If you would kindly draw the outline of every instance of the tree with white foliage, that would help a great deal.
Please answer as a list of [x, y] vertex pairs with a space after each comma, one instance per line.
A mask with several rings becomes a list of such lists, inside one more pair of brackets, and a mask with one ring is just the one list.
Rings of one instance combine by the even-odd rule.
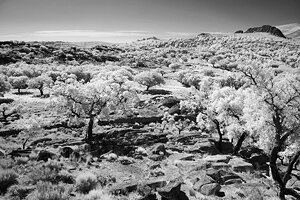
[[40, 96], [43, 96], [44, 92], [44, 88], [46, 87], [50, 87], [51, 83], [52, 85], [52, 80], [49, 76], [45, 75], [40, 75], [42, 76], [39, 76], [29, 80], [28, 83], [29, 88], [36, 89], [38, 89], [40, 93]]
[[135, 76], [135, 81], [142, 85], [146, 86], [146, 91], [148, 91], [150, 87], [157, 86], [155, 85], [165, 84], [164, 78], [163, 78], [161, 74], [160, 74], [155, 71], [145, 71], [140, 73]]
[[135, 92], [128, 85], [124, 84], [121, 85], [112, 81], [100, 79], [96, 79], [84, 84], [84, 83], [74, 80], [70, 83], [61, 82], [54, 87], [55, 94], [59, 96], [67, 109], [74, 115], [79, 118], [87, 118], [88, 122], [86, 136], [87, 141], [91, 141], [93, 136], [93, 128], [96, 117], [102, 114], [107, 117], [109, 117], [109, 112], [118, 110], [120, 113], [124, 109], [129, 107], [125, 107], [124, 104], [128, 104], [133, 102], [134, 98], [136, 98]]
[[9, 80], [9, 82], [13, 88], [17, 89], [19, 94], [21, 93], [21, 89], [26, 89], [28, 86], [28, 77], [26, 76], [20, 76], [16, 77], [9, 77], [8, 82]]
[[297, 160], [300, 156], [300, 147], [294, 149], [294, 156], [289, 165], [284, 175], [280, 174], [277, 165], [277, 160], [279, 157], [279, 153], [285, 151], [287, 147], [297, 144], [299, 144], [300, 136], [300, 79], [299, 74], [293, 74], [286, 72], [279, 74], [274, 73], [274, 70], [268, 69], [262, 69], [258, 67], [253, 67], [251, 68], [241, 69], [251, 82], [252, 86], [249, 88], [247, 97], [245, 100], [245, 105], [243, 117], [246, 121], [245, 127], [253, 137], [257, 137], [257, 145], [270, 154], [270, 167], [273, 179], [276, 181], [280, 189], [280, 198], [285, 200], [285, 195], [291, 195], [297, 198], [300, 198], [300, 194], [291, 188], [287, 188], [287, 183], [291, 177], [292, 170]]

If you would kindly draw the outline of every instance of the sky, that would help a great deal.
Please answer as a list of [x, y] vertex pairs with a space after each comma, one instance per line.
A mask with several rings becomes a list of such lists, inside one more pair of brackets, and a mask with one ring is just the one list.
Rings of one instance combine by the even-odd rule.
[[245, 30], [250, 27], [265, 25], [279, 25], [295, 23], [300, 23], [300, 0], [0, 0], [0, 41], [7, 40], [38, 41], [93, 41], [116, 42], [128, 42], [143, 38], [155, 36], [159, 38], [186, 37], [192, 36], [204, 32], [233, 32], [237, 30]]

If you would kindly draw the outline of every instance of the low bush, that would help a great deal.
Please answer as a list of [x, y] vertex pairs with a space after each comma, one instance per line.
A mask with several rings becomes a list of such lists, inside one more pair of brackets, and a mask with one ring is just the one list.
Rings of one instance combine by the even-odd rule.
[[26, 197], [26, 200], [69, 200], [70, 198], [70, 193], [71, 191], [67, 186], [63, 185], [55, 185], [49, 182], [41, 182], [43, 181], [39, 182], [38, 183], [35, 190]]
[[12, 170], [1, 170], [0, 173], [0, 193], [5, 193], [9, 187], [17, 183], [18, 181], [17, 182], [18, 175]]
[[91, 190], [88, 194], [83, 197], [83, 200], [113, 200], [113, 199], [112, 195], [111, 195], [107, 193], [101, 189], [94, 189], [96, 190]]
[[96, 188], [98, 182], [97, 180], [97, 176], [89, 172], [85, 173], [83, 173], [77, 176], [76, 181], [76, 187], [77, 191], [85, 194], [92, 190]]
[[26, 197], [33, 189], [34, 188], [30, 186], [18, 185], [14, 185], [9, 188], [7, 194], [8, 192], [9, 197], [11, 197], [13, 199], [22, 199], [26, 198]]
[[60, 171], [62, 170], [62, 166], [60, 162], [51, 160], [41, 166], [36, 166], [31, 169], [29, 174], [28, 175], [32, 184], [35, 184], [40, 181], [55, 183], [56, 184], [60, 182], [67, 183], [73, 183], [74, 181], [72, 175], [64, 171]]

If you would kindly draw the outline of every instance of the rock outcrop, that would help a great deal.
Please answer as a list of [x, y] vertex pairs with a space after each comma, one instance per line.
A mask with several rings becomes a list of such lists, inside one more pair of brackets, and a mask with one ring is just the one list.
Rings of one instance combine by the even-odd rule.
[[250, 28], [246, 31], [244, 32], [247, 33], [251, 33], [262, 32], [269, 33], [276, 36], [284, 38], [286, 38], [285, 36], [281, 31], [281, 30], [273, 26], [268, 25], [264, 25], [260, 27], [256, 27]]

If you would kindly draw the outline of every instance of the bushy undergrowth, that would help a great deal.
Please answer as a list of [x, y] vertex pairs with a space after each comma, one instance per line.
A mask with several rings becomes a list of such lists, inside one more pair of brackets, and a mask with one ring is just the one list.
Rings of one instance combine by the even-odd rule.
[[17, 183], [18, 181], [17, 182], [18, 175], [12, 170], [0, 170], [0, 193], [5, 193], [9, 187]]
[[83, 197], [83, 200], [112, 200], [114, 199], [112, 195], [108, 194], [108, 193], [101, 189], [93, 189], [95, 190], [91, 190], [88, 194]]
[[86, 194], [87, 193], [93, 189], [95, 189], [98, 183], [97, 176], [89, 172], [85, 173], [83, 173], [77, 176], [76, 179], [76, 188], [78, 192]]
[[38, 182], [35, 190], [27, 196], [26, 200], [69, 200], [70, 198], [70, 193], [71, 191], [67, 186], [63, 185], [55, 185], [49, 182]]
[[17, 200], [26, 198], [26, 197], [33, 189], [33, 187], [32, 186], [18, 185], [14, 185], [9, 188], [7, 193], [10, 198], [10, 199]]
[[37, 166], [33, 167], [28, 175], [32, 184], [36, 184], [37, 182], [42, 181], [54, 183], [56, 184], [60, 182], [69, 183], [73, 183], [74, 181], [72, 175], [62, 169], [61, 163], [56, 161], [49, 161], [42, 166]]

